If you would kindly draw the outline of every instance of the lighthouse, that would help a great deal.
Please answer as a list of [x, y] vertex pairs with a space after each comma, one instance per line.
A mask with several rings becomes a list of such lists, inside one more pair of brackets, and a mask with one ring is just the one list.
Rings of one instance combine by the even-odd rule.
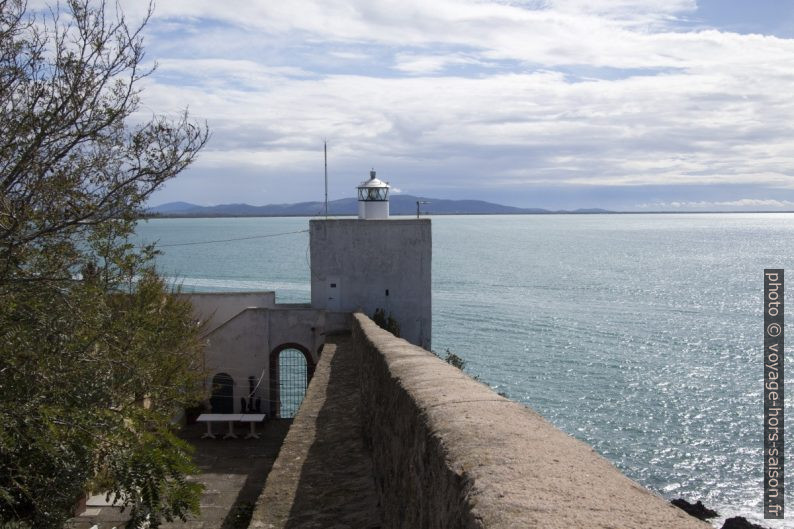
[[384, 182], [376, 177], [376, 173], [373, 169], [370, 173], [370, 179], [361, 183], [357, 188], [358, 192], [358, 218], [365, 220], [384, 220], [389, 218], [389, 203], [388, 196], [390, 185], [386, 182]]
[[361, 311], [370, 317], [379, 310], [393, 318], [399, 326], [400, 336], [412, 343], [430, 350], [431, 342], [431, 274], [432, 244], [430, 219], [397, 218], [389, 219], [389, 184], [377, 178], [374, 169], [368, 179], [357, 186], [358, 219], [311, 219], [310, 227], [311, 308], [324, 311], [326, 328], [333, 327], [335, 321], [344, 322], [351, 312]]

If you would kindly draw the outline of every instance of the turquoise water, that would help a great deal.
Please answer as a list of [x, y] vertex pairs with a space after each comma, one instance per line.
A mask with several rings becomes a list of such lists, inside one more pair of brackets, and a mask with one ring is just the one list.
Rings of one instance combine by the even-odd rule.
[[[587, 442], [635, 480], [665, 496], [699, 499], [725, 516], [741, 515], [762, 522], [762, 272], [764, 268], [794, 268], [794, 214], [684, 214], [672, 215], [441, 216], [433, 218], [433, 346], [438, 353], [448, 349], [467, 360], [466, 370], [515, 400], [531, 406], [563, 430]], [[164, 247], [157, 264], [161, 272], [181, 282], [186, 290], [276, 290], [278, 302], [310, 301], [307, 232], [276, 237], [201, 245]], [[139, 236], [146, 241], [159, 240], [161, 245], [282, 233], [308, 229], [307, 218], [250, 218], [242, 219], [161, 219], [140, 225]], [[763, 521], [768, 527], [786, 527], [785, 522]], [[791, 441], [785, 453], [792, 460]], [[794, 509], [791, 492], [786, 503]], [[790, 411], [791, 390], [785, 400]]]

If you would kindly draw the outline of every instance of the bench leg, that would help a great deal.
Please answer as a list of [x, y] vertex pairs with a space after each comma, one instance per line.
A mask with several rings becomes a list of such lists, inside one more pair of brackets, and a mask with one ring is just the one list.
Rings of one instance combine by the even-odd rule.
[[201, 438], [209, 438], [214, 439], [216, 438], [211, 429], [211, 422], [206, 422], [207, 428], [207, 432], [202, 435]]
[[261, 437], [255, 431], [255, 422], [251, 421], [250, 424], [250, 431], [245, 437], [245, 439], [252, 439], [250, 438], [258, 439]]
[[237, 437], [235, 433], [234, 432], [233, 421], [228, 421], [229, 428], [229, 432], [228, 433], [224, 435], [223, 439], [232, 438], [236, 439]]

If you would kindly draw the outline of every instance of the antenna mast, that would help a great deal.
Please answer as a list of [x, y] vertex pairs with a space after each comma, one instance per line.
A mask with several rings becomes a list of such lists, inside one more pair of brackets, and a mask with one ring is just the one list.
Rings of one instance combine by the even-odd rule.
[[325, 172], [324, 170], [325, 178], [325, 216], [327, 221], [328, 213], [328, 184], [327, 161], [327, 140], [324, 139], [324, 164]]
[[416, 210], [417, 218], [420, 218], [420, 205], [423, 204], [428, 204], [431, 202], [427, 201], [423, 201], [420, 200], [416, 201], [417, 211]]

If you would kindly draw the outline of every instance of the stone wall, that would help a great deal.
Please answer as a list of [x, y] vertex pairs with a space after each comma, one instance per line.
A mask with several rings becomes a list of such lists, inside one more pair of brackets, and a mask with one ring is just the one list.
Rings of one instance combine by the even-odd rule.
[[361, 418], [365, 445], [371, 451], [375, 481], [385, 528], [621, 528], [679, 528], [706, 529], [711, 526], [692, 518], [621, 474], [616, 468], [587, 445], [563, 433], [527, 407], [504, 398], [428, 352], [386, 332], [358, 312], [353, 321], [353, 347], [361, 362]]
[[430, 219], [417, 219], [363, 220], [355, 219], [314, 219], [310, 221], [310, 242], [312, 307], [330, 312], [349, 312], [360, 311], [372, 316], [379, 308], [392, 315], [401, 326], [401, 335], [412, 343], [430, 349], [432, 314], [431, 293], [432, 237]]

